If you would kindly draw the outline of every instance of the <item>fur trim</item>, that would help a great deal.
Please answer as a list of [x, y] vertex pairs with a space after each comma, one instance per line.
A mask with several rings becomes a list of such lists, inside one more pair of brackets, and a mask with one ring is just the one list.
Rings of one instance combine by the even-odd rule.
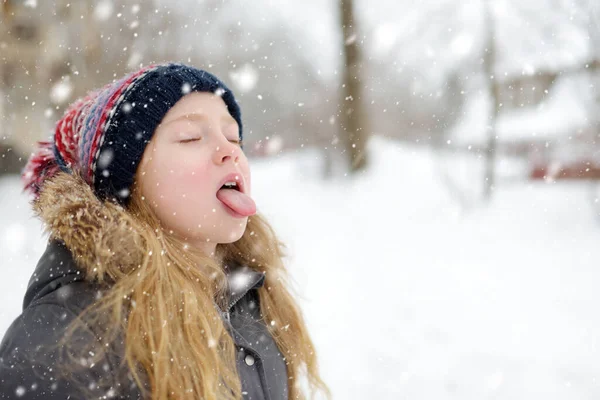
[[34, 212], [44, 223], [46, 231], [50, 233], [51, 238], [62, 240], [70, 250], [76, 263], [85, 273], [87, 279], [103, 282], [107, 278], [116, 281], [122, 275], [141, 264], [143, 260], [143, 239], [135, 228], [135, 222], [123, 207], [112, 202], [99, 200], [90, 187], [80, 176], [59, 171], [57, 175], [47, 180], [40, 191], [39, 197], [33, 200], [32, 204]]

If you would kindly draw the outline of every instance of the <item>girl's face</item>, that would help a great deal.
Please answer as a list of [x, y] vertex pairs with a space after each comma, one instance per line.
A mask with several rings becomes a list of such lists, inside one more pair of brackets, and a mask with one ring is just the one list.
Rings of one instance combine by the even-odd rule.
[[[217, 243], [231, 243], [241, 238], [246, 228], [248, 217], [257, 211], [251, 197], [251, 185], [248, 161], [239, 144], [239, 126], [228, 111], [224, 102], [219, 96], [206, 92], [192, 92], [179, 100], [166, 114], [146, 147], [136, 174], [137, 183], [141, 186], [141, 194], [151, 207], [165, 228], [203, 250], [209, 255], [213, 252]], [[241, 214], [235, 213], [220, 200], [223, 192], [217, 193], [228, 175], [232, 175], [245, 194], [233, 193], [243, 205]]]

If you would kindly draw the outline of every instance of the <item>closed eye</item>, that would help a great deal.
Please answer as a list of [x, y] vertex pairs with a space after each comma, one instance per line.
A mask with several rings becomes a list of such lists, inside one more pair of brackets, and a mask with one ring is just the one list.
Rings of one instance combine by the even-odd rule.
[[197, 138], [192, 138], [181, 140], [180, 143], [186, 143], [196, 141], [198, 141], [202, 139], [201, 137], [195, 137]]
[[[195, 137], [197, 138], [192, 138], [180, 140], [180, 143], [187, 143], [192, 142], [199, 141], [203, 138], [201, 137]], [[237, 139], [235, 140], [228, 140], [231, 142], [237, 144], [241, 146], [243, 142]]]

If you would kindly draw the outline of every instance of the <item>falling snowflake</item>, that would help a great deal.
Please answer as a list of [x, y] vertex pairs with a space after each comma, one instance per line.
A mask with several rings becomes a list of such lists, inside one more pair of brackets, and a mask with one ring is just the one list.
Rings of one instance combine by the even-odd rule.
[[216, 89], [214, 93], [217, 96], [222, 97], [224, 95], [225, 91], [226, 90], [221, 87], [220, 87]]
[[50, 93], [50, 99], [54, 104], [59, 105], [66, 103], [70, 97], [73, 91], [73, 86], [68, 78], [59, 82], [58, 82], [52, 86]]
[[57, 293], [57, 297], [62, 300], [67, 300], [65, 299], [69, 298], [73, 291], [72, 287], [68, 285], [66, 285], [59, 288], [56, 293]]
[[233, 292], [240, 292], [244, 290], [248, 285], [250, 280], [250, 276], [245, 269], [241, 269], [233, 273], [230, 280], [230, 286]]
[[259, 77], [257, 69], [251, 64], [247, 63], [246, 64], [234, 71], [230, 72], [230, 77], [233, 82], [239, 90], [241, 92], [246, 93], [254, 89], [258, 82]]
[[280, 152], [283, 147], [283, 139], [282, 137], [278, 135], [274, 135], [266, 142], [265, 149], [266, 154], [271, 155], [275, 154]]
[[94, 18], [98, 21], [107, 21], [111, 16], [113, 12], [114, 7], [112, 1], [104, 0], [99, 2], [96, 6], [94, 10]]
[[98, 167], [102, 169], [106, 169], [111, 163], [114, 158], [114, 151], [110, 148], [106, 148], [108, 149], [103, 150], [98, 158]]
[[129, 197], [130, 195], [130, 190], [126, 188], [124, 188], [118, 192], [118, 196], [123, 199], [125, 199]]
[[356, 34], [352, 34], [345, 40], [345, 44], [348, 45], [349, 45], [355, 42], [357, 37]]

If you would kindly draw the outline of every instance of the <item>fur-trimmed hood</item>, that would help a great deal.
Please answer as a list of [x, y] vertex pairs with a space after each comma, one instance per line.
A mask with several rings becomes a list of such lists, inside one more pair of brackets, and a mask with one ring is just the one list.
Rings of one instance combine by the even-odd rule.
[[32, 203], [35, 214], [40, 218], [51, 238], [63, 241], [71, 252], [77, 264], [89, 278], [102, 282], [106, 277], [108, 266], [119, 266], [122, 271], [126, 273], [128, 269], [139, 264], [142, 260], [143, 241], [133, 227], [131, 216], [119, 205], [98, 199], [90, 187], [81, 177], [61, 172], [46, 182], [37, 199]]
[[[49, 266], [39, 265], [30, 282], [25, 299], [25, 306], [31, 301], [68, 283], [86, 280], [104, 284], [107, 279], [118, 280], [120, 274], [126, 274], [142, 262], [144, 250], [142, 237], [135, 231], [132, 217], [123, 207], [108, 200], [101, 201], [81, 177], [61, 172], [45, 183], [38, 197], [32, 203], [34, 213], [43, 223], [51, 242], [56, 242], [54, 251], [67, 252], [75, 263], [77, 268], [68, 265], [62, 266]], [[262, 286], [264, 282], [264, 274], [241, 265], [231, 262], [226, 272], [229, 283], [228, 288], [231, 303], [241, 297], [250, 289]], [[239, 274], [243, 274], [244, 278], [239, 280]]]

